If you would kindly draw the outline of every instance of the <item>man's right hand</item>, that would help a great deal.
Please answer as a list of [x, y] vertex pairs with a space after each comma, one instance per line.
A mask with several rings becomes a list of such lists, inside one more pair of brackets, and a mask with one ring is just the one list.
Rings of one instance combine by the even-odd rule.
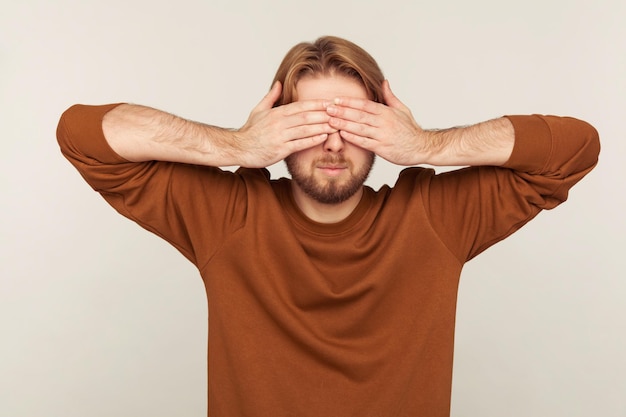
[[187, 120], [152, 108], [136, 105], [124, 104], [114, 108], [104, 116], [102, 127], [105, 137], [112, 148], [125, 159], [136, 162], [154, 160], [177, 162], [220, 167], [227, 166], [266, 167], [283, 159], [292, 153], [315, 146], [323, 142], [328, 134], [337, 131], [328, 124], [330, 118], [325, 109], [330, 104], [322, 100], [300, 101], [273, 108], [281, 93], [282, 85], [277, 82], [268, 93], [252, 111], [246, 123], [239, 129], [226, 129]]
[[237, 165], [249, 167], [265, 167], [280, 161], [290, 154], [319, 145], [326, 140], [328, 134], [336, 132], [328, 123], [330, 118], [325, 109], [330, 103], [323, 100], [298, 101], [277, 107], [272, 107], [280, 96], [282, 88], [280, 82], [276, 82], [268, 93], [252, 111], [245, 125], [235, 132], [237, 151], [242, 160]]

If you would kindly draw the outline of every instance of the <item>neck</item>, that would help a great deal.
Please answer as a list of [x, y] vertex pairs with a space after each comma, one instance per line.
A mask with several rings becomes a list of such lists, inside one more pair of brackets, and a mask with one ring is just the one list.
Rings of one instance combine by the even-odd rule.
[[312, 198], [304, 192], [292, 181], [292, 189], [295, 202], [301, 211], [310, 219], [319, 223], [337, 223], [347, 218], [352, 213], [359, 203], [363, 194], [363, 189], [362, 187], [352, 196], [343, 202], [334, 204], [328, 204], [322, 203]]

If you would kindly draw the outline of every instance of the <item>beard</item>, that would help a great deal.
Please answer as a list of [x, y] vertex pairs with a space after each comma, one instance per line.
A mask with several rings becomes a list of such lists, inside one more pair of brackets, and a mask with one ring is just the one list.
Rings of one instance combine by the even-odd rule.
[[[323, 204], [338, 204], [347, 200], [355, 194], [362, 187], [370, 173], [375, 160], [375, 153], [370, 153], [369, 158], [366, 163], [356, 169], [351, 161], [344, 158], [343, 155], [326, 155], [314, 161], [309, 167], [305, 167], [298, 159], [296, 155], [292, 154], [285, 158], [287, 169], [293, 180], [306, 195]], [[349, 174], [349, 178], [335, 178], [331, 177], [320, 179], [315, 177], [316, 166], [321, 164], [329, 164], [346, 166]]]

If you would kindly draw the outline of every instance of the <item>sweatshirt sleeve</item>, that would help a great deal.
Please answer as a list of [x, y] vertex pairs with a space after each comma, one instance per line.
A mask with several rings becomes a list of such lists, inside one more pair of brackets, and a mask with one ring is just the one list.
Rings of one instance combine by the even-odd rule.
[[186, 257], [196, 265], [204, 263], [217, 249], [224, 236], [241, 224], [245, 210], [246, 192], [241, 180], [234, 174], [217, 168], [156, 161], [136, 163], [125, 160], [110, 147], [102, 130], [102, 121], [105, 114], [117, 105], [112, 104], [100, 106], [74, 105], [64, 112], [58, 124], [57, 138], [61, 151], [93, 189], [98, 192], [121, 214], [171, 243]]
[[570, 189], [597, 165], [600, 148], [598, 133], [595, 128], [584, 121], [567, 117], [533, 115], [529, 116], [508, 116], [515, 129], [515, 145], [509, 160], [501, 167], [472, 167], [436, 175], [429, 174], [421, 189], [424, 207], [432, 225], [443, 241], [462, 263], [467, 261], [520, 228], [544, 209], [552, 209], [566, 200]]

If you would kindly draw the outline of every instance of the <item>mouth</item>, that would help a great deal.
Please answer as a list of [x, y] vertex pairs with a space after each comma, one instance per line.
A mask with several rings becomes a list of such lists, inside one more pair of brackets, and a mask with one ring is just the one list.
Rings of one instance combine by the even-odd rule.
[[318, 164], [318, 166], [316, 167], [323, 169], [345, 169], [347, 166], [344, 164]]
[[326, 164], [321, 164], [317, 166], [317, 167], [320, 171], [327, 175], [332, 176], [337, 176], [344, 172], [344, 171], [348, 169], [346, 165]]

